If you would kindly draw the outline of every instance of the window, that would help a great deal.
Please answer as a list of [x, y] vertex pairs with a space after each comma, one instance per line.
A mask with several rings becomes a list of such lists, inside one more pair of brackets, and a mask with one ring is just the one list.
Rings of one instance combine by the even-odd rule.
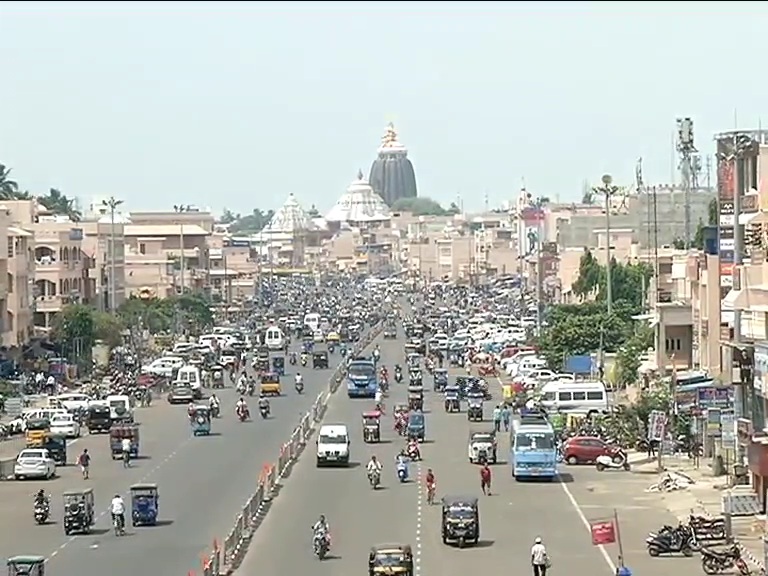
[[7, 257], [9, 258], [13, 258], [14, 256], [14, 243], [12, 240], [8, 242], [7, 251]]
[[587, 400], [599, 401], [603, 401], [604, 399], [603, 393], [600, 391], [596, 391], [592, 392], [587, 392]]
[[572, 393], [574, 402], [575, 401], [584, 401], [586, 398], [586, 393], [582, 391], [575, 391], [573, 392]]
[[559, 392], [558, 395], [558, 401], [570, 401], [571, 399], [571, 393], [569, 392]]
[[139, 253], [143, 255], [147, 254], [146, 253], [146, 244], [144, 243], [139, 243]]

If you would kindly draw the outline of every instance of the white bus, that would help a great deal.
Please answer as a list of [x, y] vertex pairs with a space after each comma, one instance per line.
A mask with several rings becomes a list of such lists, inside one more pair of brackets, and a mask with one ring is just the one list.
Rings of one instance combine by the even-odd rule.
[[547, 383], [543, 386], [541, 404], [548, 411], [561, 411], [566, 413], [585, 414], [590, 414], [598, 412], [606, 412], [608, 408], [608, 394], [604, 384], [599, 382], [559, 380]]
[[309, 313], [304, 316], [303, 324], [311, 329], [313, 333], [320, 329], [320, 324], [321, 318], [319, 314], [315, 313]]

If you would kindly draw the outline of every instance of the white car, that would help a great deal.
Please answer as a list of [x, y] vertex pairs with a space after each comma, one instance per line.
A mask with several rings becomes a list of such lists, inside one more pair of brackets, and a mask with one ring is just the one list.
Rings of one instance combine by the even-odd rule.
[[184, 365], [184, 360], [176, 357], [163, 357], [155, 360], [148, 365], [142, 366], [141, 372], [145, 374], [152, 374], [170, 378], [173, 376], [173, 372]]
[[53, 416], [50, 422], [50, 430], [52, 434], [62, 435], [68, 438], [78, 438], [81, 432], [79, 423], [76, 422], [72, 414], [58, 414]]
[[23, 449], [18, 456], [14, 468], [14, 476], [16, 480], [33, 478], [46, 479], [52, 478], [56, 472], [56, 465], [54, 461], [51, 457], [48, 450], [44, 449]]

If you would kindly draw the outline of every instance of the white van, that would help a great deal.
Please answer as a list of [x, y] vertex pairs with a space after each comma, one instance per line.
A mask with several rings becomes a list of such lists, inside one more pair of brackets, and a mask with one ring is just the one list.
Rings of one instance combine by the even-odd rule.
[[110, 395], [105, 399], [110, 410], [110, 417], [114, 420], [121, 420], [131, 422], [133, 421], [133, 405], [132, 398], [127, 395]]
[[197, 366], [190, 364], [180, 367], [177, 373], [174, 384], [178, 382], [189, 386], [193, 393], [194, 399], [200, 399], [202, 396], [202, 382], [200, 370]]
[[320, 329], [320, 315], [316, 313], [309, 313], [304, 316], [303, 322], [304, 326], [308, 327], [314, 332]]
[[270, 350], [283, 350], [285, 343], [285, 339], [282, 331], [277, 326], [271, 326], [266, 329], [264, 337], [264, 342]]
[[339, 424], [321, 426], [316, 440], [317, 446], [317, 468], [325, 464], [336, 464], [348, 466], [350, 457], [350, 443], [348, 430], [346, 425]]
[[550, 382], [543, 386], [541, 404], [547, 411], [561, 411], [566, 413], [585, 414], [604, 412], [608, 411], [608, 395], [604, 384], [600, 382], [574, 381], [563, 380]]

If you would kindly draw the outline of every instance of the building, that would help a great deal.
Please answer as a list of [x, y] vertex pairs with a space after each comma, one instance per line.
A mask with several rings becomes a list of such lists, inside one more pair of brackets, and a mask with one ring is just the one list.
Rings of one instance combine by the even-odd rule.
[[408, 156], [408, 150], [403, 144], [399, 142], [397, 132], [391, 122], [387, 128], [378, 151], [377, 159], [372, 164], [369, 177], [369, 181], [372, 187], [388, 206], [393, 206], [400, 198], [412, 198], [417, 196], [417, 188], [414, 168]]
[[125, 261], [126, 255], [125, 226], [131, 222], [126, 215], [118, 212], [107, 214], [107, 210], [102, 207], [101, 214], [96, 214], [92, 220], [86, 220], [81, 223], [84, 233], [83, 251], [88, 255], [91, 266], [89, 270], [88, 279], [90, 293], [94, 295], [94, 304], [102, 311], [118, 309], [128, 295], [126, 287], [126, 268]]

